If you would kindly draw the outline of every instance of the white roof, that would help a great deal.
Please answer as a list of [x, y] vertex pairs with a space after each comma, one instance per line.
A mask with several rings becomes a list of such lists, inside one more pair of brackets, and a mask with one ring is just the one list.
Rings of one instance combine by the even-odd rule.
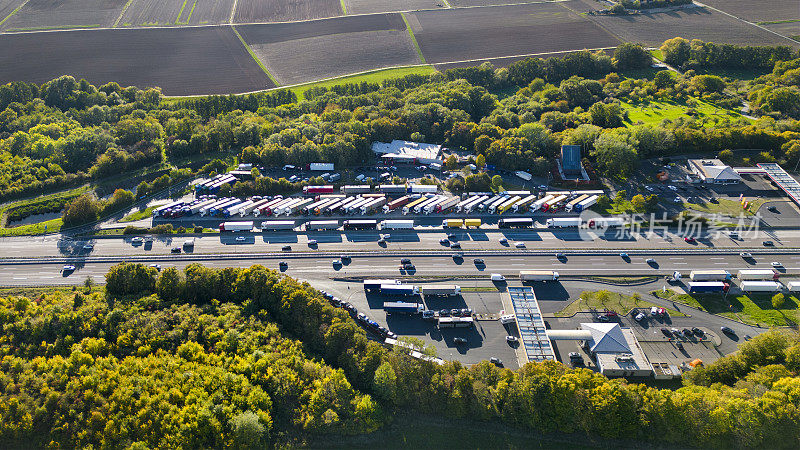
[[440, 145], [399, 140], [395, 140], [390, 143], [376, 142], [372, 143], [372, 149], [374, 153], [381, 154], [388, 154], [397, 155], [394, 157], [401, 157], [416, 158], [422, 160], [440, 160], [439, 156], [441, 149]]
[[595, 352], [616, 353], [630, 353], [631, 349], [627, 343], [626, 339], [618, 323], [582, 323], [581, 326], [584, 330], [590, 330], [592, 337], [592, 342], [591, 351]]
[[715, 180], [741, 180], [741, 176], [732, 168], [715, 159], [709, 160], [691, 160], [691, 161], [705, 177]]

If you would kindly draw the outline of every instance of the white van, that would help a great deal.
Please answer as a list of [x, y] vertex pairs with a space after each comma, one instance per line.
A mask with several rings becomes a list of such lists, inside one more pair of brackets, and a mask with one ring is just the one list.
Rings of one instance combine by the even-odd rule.
[[491, 281], [505, 281], [505, 277], [501, 274], [491, 274]]

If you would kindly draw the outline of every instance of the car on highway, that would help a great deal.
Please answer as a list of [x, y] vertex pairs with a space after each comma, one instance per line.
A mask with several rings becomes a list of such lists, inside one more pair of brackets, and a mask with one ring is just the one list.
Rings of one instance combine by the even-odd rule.
[[526, 244], [523, 242], [517, 242], [516, 244], [515, 242], [515, 247], [518, 248], [526, 248]]
[[491, 274], [491, 281], [496, 282], [500, 282], [505, 281], [505, 279], [504, 275], [500, 274]]
[[338, 266], [342, 266], [342, 261], [339, 259], [332, 261], [332, 265], [335, 267]]
[[76, 267], [73, 265], [64, 265], [62, 268], [62, 272], [67, 273], [72, 272], [76, 270]]
[[285, 261], [280, 261], [279, 263], [279, 267], [287, 267], [288, 265], [289, 264]]
[[697, 242], [695, 238], [693, 237], [684, 237], [684, 241], [687, 243], [689, 243], [693, 244]]
[[453, 249], [460, 249], [461, 247], [460, 243], [456, 242], [451, 242], [450, 244], [450, 248]]
[[741, 258], [746, 259], [752, 259], [753, 257], [753, 255], [751, 253], [747, 252], [742, 252], [739, 254]]
[[247, 238], [244, 236], [239, 236], [235, 238], [236, 243], [237, 242], [245, 242]]
[[560, 260], [565, 260], [567, 259], [565, 254], [563, 253], [556, 253], [555, 255], [556, 259]]
[[622, 260], [630, 261], [630, 258], [628, 254], [624, 252], [623, 252], [619, 254], [620, 258], [624, 259]]
[[131, 242], [133, 244], [140, 244], [144, 242], [143, 238], [138, 236], [133, 238], [132, 237]]
[[647, 264], [655, 264], [656, 262], [657, 261], [653, 258], [647, 258], [646, 261]]
[[282, 247], [282, 251], [291, 251], [292, 249], [293, 248], [289, 245], [285, 245], [283, 246]]
[[661, 331], [666, 337], [671, 338], [673, 337], [671, 331], [667, 328], [660, 328]]
[[83, 248], [84, 251], [92, 251], [94, 247], [94, 245], [90, 243], [86, 243], [88, 244], [84, 244], [82, 248]]
[[485, 265], [485, 263], [483, 259], [479, 258], [476, 258], [472, 260], [475, 265]]
[[171, 253], [181, 253], [181, 247], [179, 247], [175, 246], [177, 247], [172, 247], [170, 250]]
[[317, 240], [311, 239], [312, 240], [308, 240], [308, 246], [316, 246], [318, 244]]
[[508, 335], [507, 337], [506, 335], [506, 341], [510, 344], [514, 344], [518, 342], [518, 338], [515, 336]]
[[769, 240], [766, 240], [762, 242], [763, 247], [764, 246], [771, 247], [775, 245], [773, 241]]
[[781, 268], [783, 267], [783, 264], [780, 262], [774, 261], [772, 262], [771, 263], [772, 267]]
[[347, 255], [342, 255], [341, 254], [340, 259], [343, 262], [347, 262], [351, 261], [351, 256]]
[[381, 234], [380, 237], [381, 239], [386, 240], [390, 240], [391, 238], [391, 234], [387, 234], [389, 233], [385, 234]]
[[161, 271], [161, 265], [159, 264], [150, 264], [149, 267], [154, 268], [158, 271]]
[[490, 363], [498, 367], [503, 367], [503, 363], [500, 359], [495, 357], [491, 357], [489, 361], [490, 361]]
[[401, 260], [400, 258], [400, 263], [403, 264], [411, 264], [411, 260], [408, 258], [402, 258]]
[[411, 270], [415, 269], [415, 268], [414, 264], [410, 263], [404, 263], [406, 264], [401, 264], [400, 269], [403, 270]]
[[467, 344], [467, 340], [464, 338], [459, 337], [455, 337], [453, 340], [453, 343], [457, 345], [463, 345]]
[[508, 241], [507, 238], [503, 237], [502, 236], [499, 240], [499, 243], [505, 245], [509, 242]]
[[450, 242], [447, 238], [443, 238], [439, 240], [439, 242], [441, 245], [445, 245], [449, 246]]

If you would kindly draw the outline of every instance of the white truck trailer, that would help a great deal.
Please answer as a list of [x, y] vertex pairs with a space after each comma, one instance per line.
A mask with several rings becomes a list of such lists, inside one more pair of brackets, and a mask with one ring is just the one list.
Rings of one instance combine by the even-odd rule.
[[422, 286], [422, 296], [457, 296], [461, 294], [461, 287], [457, 285], [441, 284], [437, 284], [433, 285], [428, 285]]
[[533, 202], [529, 208], [530, 212], [535, 212], [541, 209], [548, 202], [554, 198], [554, 196], [552, 195], [548, 195], [544, 197]]
[[689, 277], [692, 281], [726, 281], [731, 279], [731, 275], [728, 271], [724, 270], [691, 270]]
[[414, 229], [414, 220], [384, 220], [380, 222], [380, 228], [385, 230], [394, 229]]
[[223, 222], [219, 228], [221, 232], [229, 231], [233, 232], [242, 231], [252, 231], [253, 227], [253, 221], [239, 221], [237, 222]]
[[742, 269], [737, 272], [737, 278], [744, 281], [769, 280], [778, 280], [779, 276], [778, 272], [772, 269]]
[[559, 278], [559, 273], [554, 271], [540, 270], [530, 270], [526, 271], [520, 271], [520, 281], [557, 281]]
[[338, 220], [328, 220], [324, 221], [312, 221], [306, 222], [305, 227], [307, 231], [329, 230], [333, 230], [338, 229], [340, 225]]
[[577, 228], [582, 224], [582, 220], [578, 216], [573, 218], [550, 218], [546, 220], [546, 226], [549, 228]]
[[779, 282], [773, 281], [742, 281], [739, 286], [742, 291], [747, 292], [768, 292], [766, 293], [779, 292], [782, 286]]
[[264, 231], [289, 230], [293, 230], [295, 227], [295, 221], [263, 221], [259, 227]]

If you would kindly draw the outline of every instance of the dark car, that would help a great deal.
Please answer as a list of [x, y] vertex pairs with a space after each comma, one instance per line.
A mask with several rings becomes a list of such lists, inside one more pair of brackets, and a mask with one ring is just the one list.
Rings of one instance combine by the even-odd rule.
[[292, 249], [293, 248], [289, 245], [286, 245], [282, 247], [282, 251], [291, 251]]
[[495, 357], [491, 357], [489, 361], [493, 364], [498, 367], [503, 367], [503, 363], [500, 359]]
[[170, 249], [171, 253], [181, 253], [181, 247], [173, 247]]
[[456, 242], [452, 242], [450, 245], [450, 248], [453, 249], [460, 249], [461, 247], [460, 243]]
[[451, 233], [447, 235], [447, 238], [450, 240], [454, 240], [456, 239], [456, 235], [452, 233]]
[[463, 308], [465, 309], [461, 309], [460, 312], [459, 312], [462, 317], [468, 317], [472, 316], [473, 312], [473, 310], [469, 308]]
[[450, 310], [450, 314], [454, 317], [460, 316], [461, 311], [459, 309], [455, 309], [455, 308]]
[[676, 346], [679, 350], [683, 350], [683, 348], [684, 348], [682, 343], [680, 342], [676, 342]]
[[475, 265], [483, 265], [485, 264], [483, 259], [477, 258], [476, 257], [473, 261]]
[[672, 334], [670, 330], [666, 328], [661, 328], [661, 331], [666, 337], [671, 338], [672, 336]]
[[735, 335], [735, 331], [732, 329], [726, 326], [723, 326], [720, 328], [722, 332], [728, 334]]
[[400, 261], [400, 263], [404, 265], [409, 264], [411, 264], [411, 260], [408, 258], [402, 258]]
[[704, 336], [704, 331], [696, 327], [694, 327], [693, 326], [692, 331], [696, 336], [700, 337]]
[[280, 267], [284, 267], [288, 266], [288, 263], [285, 261], [280, 261], [279, 264]]
[[410, 263], [406, 263], [401, 265], [401, 269], [406, 270], [412, 270], [416, 267], [412, 264]]
[[766, 240], [762, 242], [763, 246], [766, 246], [771, 247], [775, 245], [773, 241], [769, 240]]
[[446, 309], [441, 309], [439, 313], [440, 317], [447, 317], [450, 315], [450, 311]]
[[344, 262], [345, 261], [350, 261], [351, 259], [352, 258], [348, 255], [342, 255], [340, 258], [340, 260]]
[[453, 339], [453, 343], [457, 345], [463, 345], [467, 343], [467, 341], [465, 338], [457, 337]]

